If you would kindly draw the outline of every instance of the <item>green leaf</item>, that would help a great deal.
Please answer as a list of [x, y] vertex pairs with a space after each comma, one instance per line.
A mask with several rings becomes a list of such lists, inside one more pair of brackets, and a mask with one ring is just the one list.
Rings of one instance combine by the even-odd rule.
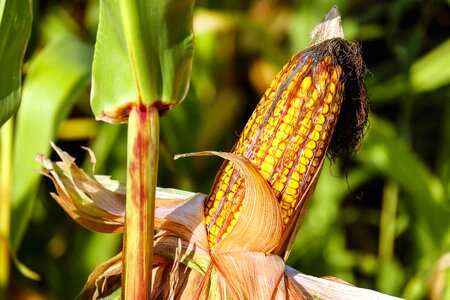
[[13, 167], [13, 193], [11, 235], [13, 249], [17, 249], [23, 236], [33, 206], [35, 190], [40, 177], [36, 171], [38, 166], [34, 159], [36, 153], [49, 154], [50, 150], [50, 145], [49, 141], [55, 137], [56, 131], [60, 123], [67, 115], [80, 94], [86, 87], [89, 82], [93, 49], [75, 37], [69, 35], [53, 41], [32, 60], [23, 88], [22, 106], [17, 119]]
[[141, 105], [150, 106], [157, 103], [164, 109], [170, 108], [184, 99], [188, 88], [192, 59], [193, 44], [192, 21], [193, 0], [178, 0], [123, 2], [102, 0], [100, 4], [100, 18], [93, 67], [92, 108], [97, 118], [114, 123], [126, 123], [130, 105]]
[[371, 127], [358, 158], [362, 163], [381, 172], [388, 178], [396, 182], [410, 197], [407, 198], [411, 200], [410, 206], [417, 219], [425, 229], [429, 237], [436, 243], [436, 248], [443, 238], [444, 234], [448, 231], [449, 221], [447, 213], [444, 209], [444, 190], [442, 184], [436, 176], [431, 173], [428, 169], [408, 146], [405, 141], [398, 137], [394, 129], [393, 125], [372, 115], [371, 118]]
[[431, 91], [446, 85], [450, 84], [450, 69], [444, 66], [450, 65], [450, 39], [447, 40], [416, 61], [412, 66], [410, 71], [411, 85], [416, 92], [422, 92]]
[[31, 31], [32, 16], [31, 15], [31, 1], [27, 0], [0, 0], [0, 96], [0, 127], [16, 112], [20, 104], [21, 80], [21, 70], [22, 62], [26, 47]]

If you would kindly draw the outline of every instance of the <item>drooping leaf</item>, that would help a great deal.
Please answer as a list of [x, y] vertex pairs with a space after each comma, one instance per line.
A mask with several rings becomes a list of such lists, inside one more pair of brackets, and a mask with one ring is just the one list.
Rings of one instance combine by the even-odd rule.
[[50, 150], [49, 140], [53, 139], [59, 124], [70, 111], [77, 98], [86, 87], [89, 82], [92, 53], [91, 47], [73, 36], [69, 35], [52, 41], [39, 53], [31, 61], [26, 79], [23, 88], [22, 104], [18, 114], [16, 127], [13, 172], [14, 183], [13, 188], [12, 219], [12, 235], [13, 248], [17, 248], [21, 240], [32, 209], [35, 189], [40, 177], [36, 170], [38, 165], [34, 163], [34, 157], [36, 153], [48, 154]]
[[31, 1], [27, 0], [2, 0], [0, 3], [0, 92], [0, 127], [16, 112], [20, 104], [21, 86], [21, 70], [23, 57], [31, 31], [32, 16], [31, 11]]
[[53, 197], [64, 210], [70, 216], [86, 228], [100, 232], [116, 233], [123, 231], [125, 205], [124, 198], [117, 194], [105, 188], [98, 182], [94, 178], [90, 177], [75, 165], [75, 160], [54, 145], [53, 146], [60, 156], [62, 160], [61, 162], [53, 163], [42, 155], [37, 156], [38, 161], [43, 165], [44, 169], [43, 174], [52, 179], [57, 190], [57, 194], [52, 194]]
[[193, 45], [192, 22], [192, 9], [194, 1], [190, 0], [139, 1], [135, 2], [105, 1], [100, 1], [100, 16], [93, 68], [93, 82], [91, 104], [96, 118], [115, 123], [126, 123], [130, 105], [144, 105], [148, 106], [158, 102], [167, 109], [184, 99], [188, 88], [191, 66]]

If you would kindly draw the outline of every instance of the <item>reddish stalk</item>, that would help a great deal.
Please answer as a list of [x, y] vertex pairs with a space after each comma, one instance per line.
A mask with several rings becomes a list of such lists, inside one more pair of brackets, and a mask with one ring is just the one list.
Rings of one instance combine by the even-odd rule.
[[128, 126], [127, 190], [126, 207], [126, 227], [124, 237], [124, 254], [123, 291], [123, 299], [151, 299], [152, 268], [154, 222], [154, 214], [158, 159], [159, 137], [159, 116], [157, 108], [153, 107], [147, 108], [133, 107], [130, 112]]

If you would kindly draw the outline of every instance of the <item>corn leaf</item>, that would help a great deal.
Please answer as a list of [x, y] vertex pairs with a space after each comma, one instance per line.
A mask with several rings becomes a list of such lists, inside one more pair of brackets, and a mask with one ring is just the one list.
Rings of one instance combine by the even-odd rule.
[[[443, 209], [444, 189], [438, 178], [433, 175], [401, 138], [399, 138], [395, 132], [393, 125], [372, 115], [371, 120], [372, 125], [358, 158], [361, 162], [382, 173], [389, 178], [398, 183], [400, 187], [410, 195], [411, 207], [416, 217], [431, 238], [430, 243], [438, 243], [445, 236], [449, 223], [446, 210]], [[439, 249], [439, 245], [434, 245], [435, 249]], [[434, 248], [430, 246], [430, 250]]]
[[20, 104], [21, 82], [21, 70], [22, 62], [26, 47], [31, 31], [31, 24], [32, 20], [31, 9], [31, 1], [27, 0], [2, 0], [0, 3], [0, 92], [0, 127], [16, 112]]
[[93, 68], [93, 82], [91, 100], [92, 109], [97, 118], [114, 123], [126, 123], [129, 105], [136, 104], [143, 104], [147, 106], [159, 101], [164, 105], [169, 107], [183, 100], [187, 91], [191, 66], [193, 45], [192, 22], [193, 0], [138, 1], [134, 2], [107, 1], [100, 1], [100, 16]]
[[37, 166], [34, 162], [35, 153], [41, 153], [48, 155], [50, 148], [48, 141], [54, 138], [58, 127], [60, 123], [70, 111], [77, 98], [86, 87], [89, 81], [92, 56], [92, 48], [73, 36], [69, 35], [54, 40], [32, 59], [23, 88], [22, 106], [18, 113], [13, 166], [13, 193], [11, 235], [14, 250], [18, 247], [29, 219], [33, 205], [35, 191], [40, 175], [36, 172]]
[[447, 40], [423, 56], [413, 64], [410, 70], [411, 85], [416, 92], [425, 92], [434, 90], [446, 85], [450, 84], [450, 69], [442, 66], [450, 65], [450, 39]]

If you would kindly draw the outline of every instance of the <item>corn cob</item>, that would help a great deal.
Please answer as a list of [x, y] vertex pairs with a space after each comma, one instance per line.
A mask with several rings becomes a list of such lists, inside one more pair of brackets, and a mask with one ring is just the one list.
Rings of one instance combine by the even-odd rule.
[[[341, 56], [332, 53], [333, 46], [320, 45], [308, 49], [292, 57], [275, 78], [252, 114], [232, 152], [245, 157], [255, 166], [272, 188], [280, 204], [284, 227], [288, 224], [295, 211], [304, 205], [301, 200], [315, 173], [319, 172], [339, 116], [344, 96], [344, 77], [348, 75], [343, 72]], [[205, 220], [207, 225], [208, 239], [211, 247], [223, 238], [230, 232], [240, 215], [240, 211], [245, 193], [245, 187], [240, 170], [231, 162], [226, 162], [221, 168], [205, 205]], [[345, 41], [337, 38], [334, 43], [337, 48]]]

